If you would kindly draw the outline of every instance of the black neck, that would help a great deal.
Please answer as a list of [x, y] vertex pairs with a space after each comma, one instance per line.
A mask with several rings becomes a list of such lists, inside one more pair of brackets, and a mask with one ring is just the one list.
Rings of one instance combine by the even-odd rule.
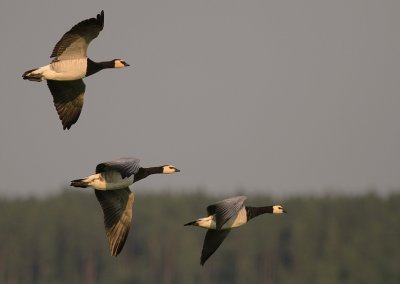
[[114, 60], [101, 62], [95, 62], [88, 58], [87, 60], [87, 64], [86, 77], [87, 77], [100, 71], [107, 68], [115, 68], [115, 65]]
[[272, 206], [258, 207], [252, 207], [246, 206], [247, 220], [248, 221], [253, 218], [258, 216], [259, 215], [267, 213], [273, 213], [273, 208]]
[[136, 182], [147, 177], [148, 176], [154, 174], [161, 174], [163, 171], [163, 167], [155, 167], [145, 168], [141, 167], [138, 172], [134, 177], [134, 182]]

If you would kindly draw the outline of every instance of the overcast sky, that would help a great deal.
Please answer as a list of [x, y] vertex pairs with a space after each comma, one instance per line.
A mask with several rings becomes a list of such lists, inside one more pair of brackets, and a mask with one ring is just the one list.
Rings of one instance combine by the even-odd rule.
[[[143, 166], [172, 164], [182, 170], [181, 174], [152, 177], [135, 186], [142, 189], [195, 190], [201, 188], [220, 194], [230, 194], [242, 189], [276, 194], [335, 191], [362, 192], [374, 188], [383, 193], [400, 189], [400, 16], [400, 1], [319, 1], [208, 1], [57, 1], [47, 0], [25, 1], [3, 1], [0, 5], [1, 64], [0, 71], [0, 193], [4, 195], [32, 195], [57, 192], [71, 180], [91, 174], [97, 163], [127, 156], [140, 158]], [[21, 80], [21, 74], [26, 70], [48, 64], [51, 51], [62, 35], [79, 21], [96, 16], [103, 8], [105, 12], [105, 28], [89, 47], [89, 56], [95, 61], [123, 58], [132, 66], [122, 70], [106, 70], [85, 79], [86, 87], [85, 103], [79, 121], [68, 131], [63, 131], [46, 84]]]

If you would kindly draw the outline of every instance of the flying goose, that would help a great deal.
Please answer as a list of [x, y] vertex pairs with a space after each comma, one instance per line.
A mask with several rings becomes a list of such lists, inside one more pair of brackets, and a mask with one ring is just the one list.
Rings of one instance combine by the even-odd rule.
[[261, 207], [256, 207], [244, 206], [244, 201], [248, 198], [244, 196], [236, 196], [218, 202], [207, 207], [207, 217], [201, 218], [183, 225], [188, 226], [190, 225], [197, 226], [208, 229], [204, 240], [200, 263], [203, 265], [212, 254], [217, 250], [232, 228], [238, 227], [243, 225], [253, 218], [265, 213], [279, 214], [283, 213], [287, 213], [281, 205], [276, 205]]
[[48, 87], [53, 97], [54, 104], [64, 129], [70, 129], [71, 126], [76, 123], [80, 115], [84, 100], [85, 86], [82, 78], [87, 77], [96, 73], [105, 68], [123, 68], [129, 65], [124, 60], [118, 59], [102, 62], [95, 62], [87, 57], [87, 50], [91, 41], [97, 37], [104, 26], [104, 10], [95, 18], [91, 18], [80, 22], [65, 33], [55, 46], [51, 54], [50, 58], [54, 58], [49, 65], [27, 71], [22, 75], [23, 79], [39, 82], [46, 79]]
[[71, 186], [85, 188], [90, 187], [95, 189], [95, 194], [102, 208], [104, 215], [104, 222], [110, 250], [112, 256], [116, 256], [121, 252], [127, 237], [129, 231], [132, 218], [132, 211], [134, 199], [134, 193], [130, 191], [129, 186], [130, 185], [153, 174], [171, 174], [176, 172], [180, 172], [180, 170], [171, 165], [167, 165], [156, 167], [145, 168], [140, 166], [139, 159], [133, 158], [121, 158], [112, 161], [101, 163], [96, 166], [95, 174], [84, 178], [71, 181]]

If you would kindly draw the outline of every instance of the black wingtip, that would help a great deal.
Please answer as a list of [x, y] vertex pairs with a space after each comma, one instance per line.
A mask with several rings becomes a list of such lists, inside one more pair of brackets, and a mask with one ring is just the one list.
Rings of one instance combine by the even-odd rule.
[[70, 130], [71, 126], [76, 123], [77, 119], [76, 119], [69, 121], [64, 120], [66, 119], [62, 120], [64, 119], [60, 117], [60, 114], [59, 116], [59, 120], [60, 118], [63, 128], [63, 130]]
[[97, 19], [101, 24], [102, 27], [104, 27], [104, 11], [103, 9], [100, 13], [100, 14], [97, 15]]
[[122, 249], [122, 246], [121, 248], [117, 248], [117, 250], [115, 251], [111, 251], [110, 253], [112, 254], [110, 255], [116, 258], [120, 253]]

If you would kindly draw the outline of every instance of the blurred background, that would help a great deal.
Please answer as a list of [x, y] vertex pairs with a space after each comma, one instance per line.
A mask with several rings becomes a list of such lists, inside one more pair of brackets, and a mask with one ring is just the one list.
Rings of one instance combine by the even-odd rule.
[[[393, 194], [384, 199], [373, 194], [354, 197], [333, 196], [315, 197], [291, 197], [282, 202], [288, 213], [283, 215], [264, 215], [252, 220], [246, 225], [232, 231], [216, 252], [209, 259], [204, 266], [200, 266], [200, 256], [206, 230], [196, 227], [186, 227], [182, 225], [206, 214], [206, 206], [218, 200], [200, 193], [190, 194], [136, 194], [133, 216], [133, 223], [123, 251], [117, 258], [110, 256], [104, 229], [101, 209], [94, 195], [72, 192], [55, 197], [49, 197], [42, 200], [36, 198], [0, 201], [0, 283], [239, 283], [361, 283], [400, 283], [400, 267], [400, 194]], [[249, 205], [260, 206], [276, 203], [269, 196], [253, 195], [245, 203]]]
[[[226, 283], [400, 283], [400, 224], [399, 205], [400, 174], [399, 77], [400, 71], [399, 2], [386, 0], [292, 1], [133, 1], [118, 3], [107, 1], [62, 1], [39, 0], [32, 2], [17, 0], [0, 3], [1, 66], [0, 71], [0, 204], [0, 283]], [[89, 48], [89, 56], [95, 61], [123, 58], [132, 66], [123, 70], [107, 70], [86, 79], [85, 104], [79, 120], [69, 131], [63, 131], [46, 84], [22, 81], [23, 71], [48, 64], [51, 51], [61, 36], [79, 21], [95, 16], [105, 10], [105, 28]], [[100, 208], [92, 192], [68, 188], [69, 181], [92, 173], [97, 163], [125, 156], [139, 157], [143, 166], [172, 164], [183, 171], [178, 175], [152, 177], [135, 186], [134, 224], [123, 252], [118, 258], [109, 257]], [[195, 228], [183, 228], [183, 224], [204, 214], [208, 204], [235, 194], [246, 194], [250, 205], [283, 204], [290, 213], [285, 216], [263, 216], [231, 234], [203, 269], [198, 263], [205, 231]]]

